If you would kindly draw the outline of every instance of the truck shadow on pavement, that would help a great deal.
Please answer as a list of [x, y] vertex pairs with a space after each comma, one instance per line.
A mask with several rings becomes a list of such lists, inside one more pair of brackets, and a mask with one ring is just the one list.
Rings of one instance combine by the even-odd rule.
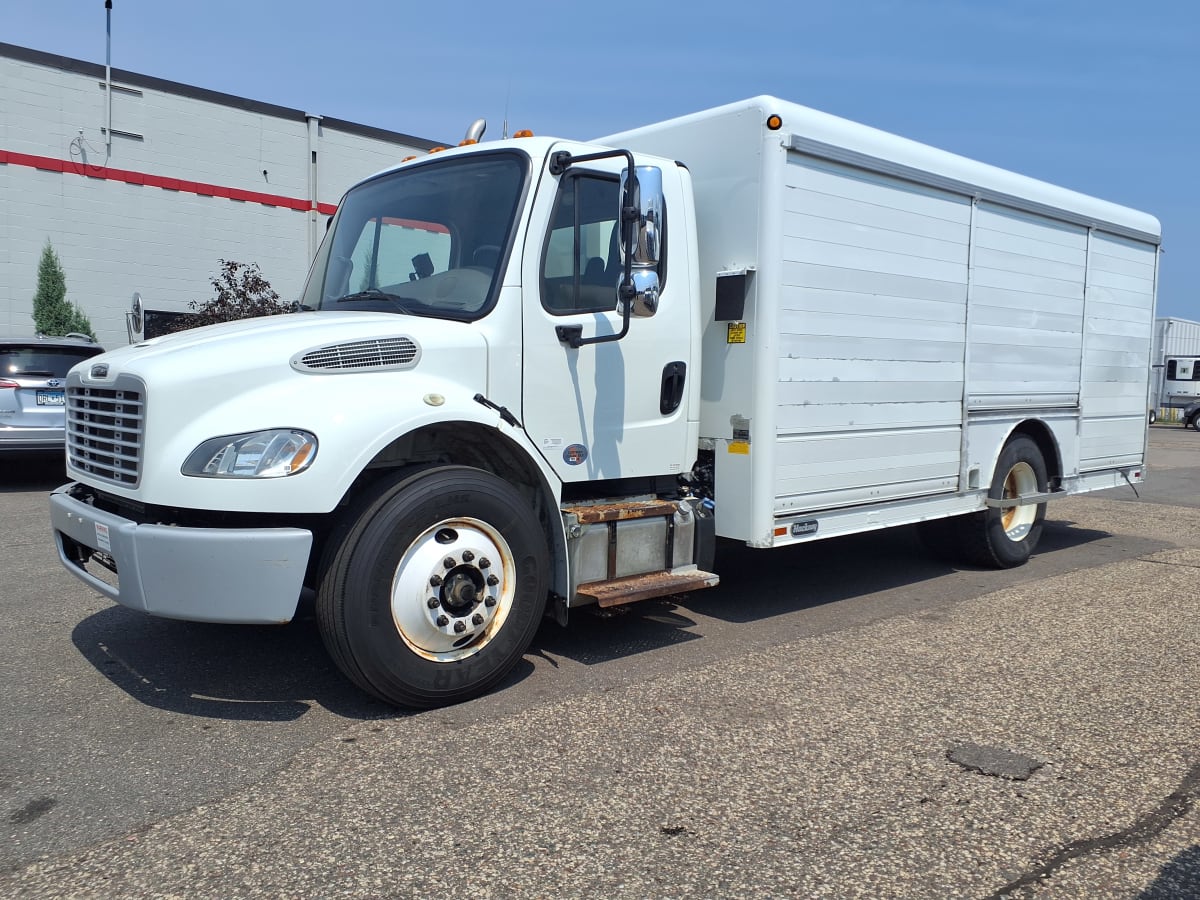
[[688, 607], [728, 621], [747, 621], [903, 588], [914, 588], [937, 579], [955, 579], [969, 585], [973, 594], [984, 581], [988, 591], [1074, 569], [1085, 564], [1079, 556], [1065, 552], [1112, 537], [1106, 532], [1075, 527], [1073, 523], [1047, 520], [1036, 553], [1025, 566], [1001, 571], [944, 560], [922, 543], [914, 526], [887, 529], [766, 551], [752, 549], [739, 544], [720, 545], [716, 564], [723, 583], [713, 590], [698, 593], [688, 600]]
[[145, 705], [191, 716], [244, 721], [294, 721], [308, 713], [313, 702], [346, 719], [373, 719], [404, 714], [364, 694], [341, 675], [326, 652], [310, 609], [302, 604], [296, 619], [287, 625], [267, 626], [224, 625], [167, 620], [151, 617], [115, 605], [82, 620], [72, 631], [72, 640], [81, 655], [115, 685]]
[[[509, 690], [534, 673], [537, 657], [553, 666], [554, 654], [590, 666], [703, 639], [698, 620], [704, 618], [735, 624], [762, 622], [860, 597], [869, 619], [922, 606], [922, 601], [903, 598], [881, 608], [870, 595], [906, 588], [922, 594], [927, 583], [949, 577], [963, 582], [938, 589], [960, 599], [1088, 565], [1082, 554], [1064, 552], [1106, 540], [1108, 533], [1072, 527], [1072, 523], [1048, 521], [1038, 553], [1026, 567], [1004, 571], [957, 568], [933, 557], [921, 544], [912, 528], [898, 528], [764, 552], [729, 543], [719, 547], [717, 569], [723, 580], [721, 586], [687, 596], [642, 601], [605, 620], [581, 610], [573, 611], [569, 628], [544, 623], [526, 656], [496, 690]], [[145, 705], [193, 716], [244, 721], [293, 721], [305, 715], [314, 703], [345, 719], [370, 719], [406, 715], [363, 694], [339, 673], [322, 644], [310, 603], [302, 603], [294, 621], [282, 626], [231, 626], [157, 619], [114, 605], [90, 616], [75, 627], [71, 638], [82, 656], [115, 685]]]
[[[765, 551], [730, 542], [719, 544], [715, 569], [722, 578], [720, 586], [686, 595], [645, 601], [621, 609], [614, 618], [599, 619], [582, 610], [572, 610], [570, 627], [543, 626], [532, 651], [541, 649], [590, 666], [702, 638], [703, 618], [736, 625], [758, 623], [825, 610], [829, 615], [806, 618], [795, 634], [857, 622], [933, 607], [1093, 565], [1112, 534], [1079, 527], [1068, 521], [1047, 519], [1037, 553], [1027, 565], [1007, 571], [956, 565], [940, 559], [921, 543], [915, 528], [901, 527]], [[1135, 552], [1146, 553], [1162, 548], [1157, 541], [1138, 541]], [[832, 606], [849, 601], [853, 609], [833, 610]]]

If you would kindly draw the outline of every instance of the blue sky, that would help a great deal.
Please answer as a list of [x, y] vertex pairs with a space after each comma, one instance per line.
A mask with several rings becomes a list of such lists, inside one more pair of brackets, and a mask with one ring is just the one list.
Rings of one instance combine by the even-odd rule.
[[[459, 140], [472, 118], [487, 117], [490, 137], [498, 137], [507, 111], [510, 128], [584, 139], [766, 92], [1147, 212], [1158, 216], [1165, 231], [1158, 314], [1200, 320], [1200, 4], [1194, 0], [1039, 0], [841, 0], [835, 3], [694, 0], [681, 3], [444, 2], [209, 0], [113, 0], [113, 67], [447, 142]], [[0, 41], [99, 63], [105, 62], [104, 0], [7, 0]]]

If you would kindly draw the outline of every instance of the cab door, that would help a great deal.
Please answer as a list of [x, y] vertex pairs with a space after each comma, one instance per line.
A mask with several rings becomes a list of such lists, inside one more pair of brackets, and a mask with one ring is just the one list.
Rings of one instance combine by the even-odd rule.
[[[680, 180], [673, 169], [663, 171], [665, 206], [659, 306], [654, 316], [631, 319], [628, 333], [621, 340], [573, 347], [559, 337], [562, 328], [579, 327], [584, 338], [620, 333], [623, 319], [616, 306], [622, 267], [619, 230], [621, 157], [572, 166], [556, 177], [543, 168], [523, 258], [523, 316], [525, 357], [522, 420], [530, 438], [565, 482], [681, 473], [692, 465], [695, 447], [688, 448], [687, 380], [696, 376], [688, 355], [691, 346], [686, 231], [682, 226], [672, 244], [670, 212], [682, 208]], [[557, 144], [556, 148], [585, 154], [595, 149]]]

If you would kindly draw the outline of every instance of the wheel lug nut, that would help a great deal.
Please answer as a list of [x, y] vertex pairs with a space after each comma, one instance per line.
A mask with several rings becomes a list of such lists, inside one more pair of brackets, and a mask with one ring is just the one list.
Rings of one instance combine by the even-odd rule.
[[428, 608], [432, 609], [436, 609], [440, 604], [438, 598], [434, 597], [430, 597], [427, 601]]
[[437, 587], [442, 585], [443, 581], [440, 575], [434, 574], [430, 579], [430, 586]]
[[462, 554], [462, 558], [464, 562], [470, 562], [474, 560], [475, 556], [473, 552], [469, 550], [465, 550]]
[[489, 559], [485, 557], [481, 557], [478, 563], [478, 567], [485, 570], [490, 567], [491, 564]]
[[439, 615], [435, 623], [440, 627], [445, 627], [449, 622], [449, 618], [445, 615]]
[[462, 633], [466, 631], [467, 627], [466, 623], [460, 619], [454, 622], [454, 631], [457, 633]]
[[456, 561], [451, 557], [446, 557], [443, 562], [444, 568], [448, 570], [454, 568]]
[[498, 577], [494, 575], [489, 575], [486, 580], [488, 585], [493, 587], [497, 585], [499, 581]]
[[496, 598], [489, 596], [485, 600], [485, 606], [489, 608], [496, 606]]
[[476, 612], [472, 617], [472, 623], [477, 626], [483, 624], [484, 620], [482, 615]]

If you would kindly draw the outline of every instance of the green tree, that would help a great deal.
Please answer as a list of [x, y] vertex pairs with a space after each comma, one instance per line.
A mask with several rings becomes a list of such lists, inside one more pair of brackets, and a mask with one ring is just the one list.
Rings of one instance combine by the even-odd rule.
[[221, 271], [210, 279], [215, 295], [211, 300], [188, 302], [193, 313], [172, 323], [165, 331], [179, 331], [218, 323], [291, 312], [295, 306], [282, 300], [264, 277], [257, 263], [245, 263], [221, 259]]
[[92, 326], [87, 316], [66, 298], [66, 278], [60, 260], [48, 239], [39, 260], [37, 286], [33, 301], [33, 316], [36, 330], [41, 334], [59, 336], [71, 333], [83, 333], [95, 338]]

